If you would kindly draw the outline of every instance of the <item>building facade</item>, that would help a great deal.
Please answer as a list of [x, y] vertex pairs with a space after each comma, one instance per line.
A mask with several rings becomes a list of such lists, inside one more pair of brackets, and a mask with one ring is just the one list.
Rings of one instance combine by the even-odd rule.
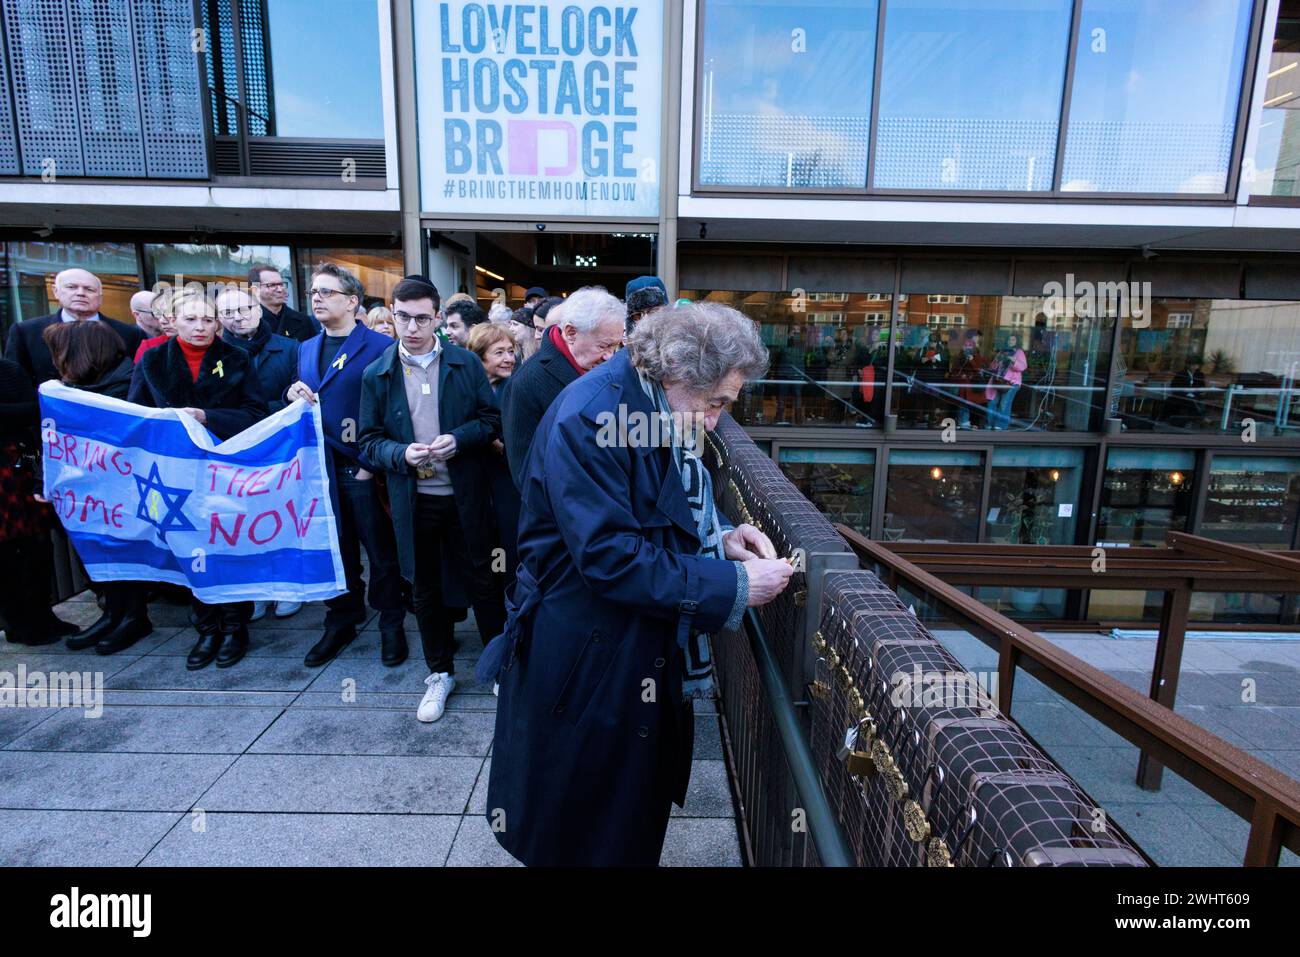
[[[812, 500], [835, 518], [878, 539], [1137, 546], [1157, 544], [1174, 530], [1278, 549], [1300, 549], [1300, 152], [1300, 3], [1284, 0], [715, 0], [503, 4], [424, 0], [150, 0], [124, 5], [81, 0], [3, 0], [5, 105], [0, 106], [0, 203], [4, 203], [4, 323], [46, 311], [55, 267], [86, 263], [122, 295], [172, 275], [233, 276], [252, 258], [271, 258], [301, 282], [320, 258], [357, 265], [376, 299], [405, 271], [427, 271], [440, 286], [517, 306], [531, 284], [560, 293], [597, 281], [619, 294], [628, 278], [655, 270], [678, 296], [728, 302], [755, 318], [772, 353], [771, 370], [732, 411]], [[1130, 590], [981, 592], [979, 597], [1023, 618], [1142, 620], [1158, 615], [1158, 596]], [[1250, 625], [1297, 623], [1297, 607], [1280, 596], [1196, 596], [1194, 619]]]

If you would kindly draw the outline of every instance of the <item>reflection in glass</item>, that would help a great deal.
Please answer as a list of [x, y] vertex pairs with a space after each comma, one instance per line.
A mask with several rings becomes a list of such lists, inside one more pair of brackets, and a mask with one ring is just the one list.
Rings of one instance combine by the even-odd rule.
[[249, 136], [324, 138], [379, 139], [383, 137], [382, 101], [377, 8], [371, 0], [205, 0], [199, 6], [209, 47], [205, 63], [215, 134], [237, 135], [241, 102]]
[[716, 290], [681, 290], [680, 295], [690, 299], [722, 302], [739, 310], [759, 324], [760, 335], [769, 349], [770, 367], [766, 378], [750, 382], [731, 411], [741, 425], [881, 427], [884, 411], [890, 296], [877, 293], [807, 293], [799, 298], [781, 293]]
[[779, 451], [779, 465], [793, 484], [834, 523], [844, 523], [868, 536], [870, 530], [875, 457], [874, 449], [822, 449], [782, 447]]
[[977, 540], [979, 527], [979, 506], [983, 475], [982, 456], [977, 452], [892, 449], [888, 456], [888, 480], [885, 507], [884, 526], [879, 537], [887, 541], [946, 541], [969, 542]]
[[6, 335], [10, 326], [20, 321], [48, 315], [60, 308], [53, 291], [55, 275], [62, 270], [75, 267], [88, 270], [100, 279], [103, 291], [101, 314], [128, 323], [134, 322], [129, 306], [130, 297], [142, 288], [135, 245], [131, 243], [75, 243], [31, 241], [5, 243], [5, 266], [3, 276], [3, 301], [0, 307], [0, 333]]
[[1121, 419], [1125, 429], [1190, 432], [1253, 431], [1256, 437], [1297, 435], [1300, 428], [1300, 303], [1261, 301], [1155, 299], [1148, 327], [1136, 329], [1124, 324], [1112, 398], [1113, 415]]
[[1253, 196], [1300, 196], [1300, 57], [1300, 0], [1282, 0], [1275, 31], [1253, 165], [1243, 170], [1243, 179], [1249, 184]]
[[1225, 193], [1235, 128], [1252, 0], [1083, 0], [1061, 186], [1064, 191], [1144, 193]]
[[1199, 530], [1200, 534], [1224, 541], [1266, 549], [1289, 549], [1294, 547], [1297, 522], [1300, 517], [1300, 458], [1214, 454], [1210, 472], [1206, 502]]
[[1074, 544], [1076, 527], [1081, 507], [1080, 499], [1083, 453], [1081, 449], [1011, 447], [995, 449], [993, 456], [986, 536], [987, 541], [1007, 544], [1062, 545]]
[[202, 283], [247, 284], [250, 267], [255, 264], [267, 264], [277, 269], [289, 285], [288, 293], [290, 306], [295, 303], [289, 246], [202, 244], [148, 244], [144, 247], [146, 261], [156, 283], [167, 283], [177, 288], [193, 281]]
[[867, 0], [815, 0], [811, 3], [710, 0], [705, 3], [699, 97], [700, 109], [699, 177], [702, 184], [799, 188], [818, 187], [865, 187], [877, 16], [876, 4]]
[[874, 186], [898, 189], [1049, 190], [1052, 184], [1071, 18], [1071, 0], [892, 0], [887, 3]]
[[1190, 512], [1195, 468], [1195, 453], [1185, 450], [1112, 448], [1109, 453], [1103, 484], [1096, 544], [1104, 546], [1156, 546], [1164, 544], [1168, 531], [1185, 531]]
[[324, 262], [331, 262], [346, 268], [359, 278], [365, 289], [364, 305], [391, 304], [391, 291], [405, 274], [402, 250], [325, 248], [308, 248], [300, 250], [300, 259], [304, 274], [303, 279], [304, 287], [312, 269]]
[[900, 296], [898, 337], [894, 374], [894, 410], [902, 428], [941, 429], [950, 418], [958, 428], [1030, 431], [1086, 431], [1097, 428], [1104, 396], [1113, 318], [1088, 314], [1081, 303], [1030, 296], [973, 296], [943, 293]]

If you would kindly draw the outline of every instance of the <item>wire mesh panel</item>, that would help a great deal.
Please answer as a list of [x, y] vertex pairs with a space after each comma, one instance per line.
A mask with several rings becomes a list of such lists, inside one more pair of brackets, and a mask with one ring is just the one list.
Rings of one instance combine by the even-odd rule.
[[811, 746], [825, 789], [859, 863], [865, 866], [1142, 866], [1145, 860], [1088, 796], [996, 708], [996, 676], [969, 673], [876, 576], [863, 570], [825, 574], [819, 631], [813, 639], [818, 658], [814, 682]]
[[68, 42], [65, 0], [5, 0], [3, 6], [17, 129], [21, 146], [23, 174], [50, 177], [84, 174], [71, 51]]
[[[0, 174], [15, 175], [21, 172], [17, 134], [14, 124], [14, 117], [10, 99], [6, 91], [11, 90], [10, 79], [9, 56], [6, 43], [0, 38]], [[4, 31], [3, 19], [0, 18], [0, 36]]]
[[139, 93], [136, 82], [130, 13], [128, 5], [97, 0], [68, 0], [69, 36], [80, 123], [80, 137], [85, 174], [93, 176], [143, 176], [145, 172], [144, 152], [141, 131]]
[[137, 0], [131, 5], [134, 34], [137, 38], [137, 61], [147, 175], [156, 178], [208, 178], [208, 166], [198, 65], [192, 43], [196, 32], [191, 0]]

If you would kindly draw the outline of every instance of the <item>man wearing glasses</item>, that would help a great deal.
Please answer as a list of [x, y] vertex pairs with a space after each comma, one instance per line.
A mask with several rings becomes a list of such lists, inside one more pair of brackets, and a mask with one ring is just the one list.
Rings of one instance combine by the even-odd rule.
[[360, 444], [364, 457], [386, 473], [402, 577], [411, 582], [416, 615], [429, 674], [417, 717], [422, 722], [438, 721], [454, 685], [454, 627], [458, 611], [472, 605], [484, 646], [504, 629], [505, 614], [501, 590], [504, 576], [492, 570], [492, 546], [496, 524], [491, 502], [487, 452], [500, 434], [500, 414], [481, 362], [471, 351], [435, 336], [440, 298], [437, 289], [424, 277], [407, 277], [394, 288], [392, 312], [398, 338], [381, 359], [368, 366], [363, 379]]
[[321, 331], [320, 323], [312, 316], [295, 310], [287, 305], [287, 284], [278, 269], [267, 264], [257, 263], [249, 269], [249, 282], [263, 310], [264, 321], [269, 325], [271, 332], [288, 337], [300, 342], [305, 342]]
[[361, 573], [360, 548], [365, 547], [369, 562], [369, 603], [378, 612], [384, 665], [400, 665], [408, 655], [404, 627], [405, 609], [392, 524], [381, 505], [373, 478], [374, 468], [361, 454], [358, 444], [362, 375], [367, 366], [383, 354], [393, 341], [356, 321], [356, 311], [365, 289], [350, 271], [329, 262], [319, 266], [311, 278], [309, 301], [323, 331], [303, 344], [299, 350], [298, 379], [284, 394], [289, 403], [300, 399], [319, 404], [329, 454], [326, 459], [348, 592], [326, 602], [325, 634], [305, 656], [305, 665], [315, 668], [335, 658], [356, 636], [356, 626], [364, 621], [366, 586]]

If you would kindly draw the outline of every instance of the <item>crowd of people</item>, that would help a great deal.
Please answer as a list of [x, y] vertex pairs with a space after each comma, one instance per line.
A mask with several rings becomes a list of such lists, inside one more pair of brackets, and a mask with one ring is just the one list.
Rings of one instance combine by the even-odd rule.
[[[0, 539], [0, 608], [9, 642], [34, 645], [65, 639], [70, 648], [119, 653], [152, 632], [148, 610], [157, 582], [98, 582], [102, 616], [83, 630], [57, 619], [50, 606], [52, 514], [39, 495], [37, 387], [46, 380], [188, 415], [223, 441], [294, 401], [320, 404], [327, 472], [347, 590], [326, 603], [323, 635], [305, 654], [305, 665], [320, 668], [355, 640], [370, 606], [377, 614], [383, 664], [399, 666], [409, 655], [404, 621], [413, 612], [428, 673], [417, 719], [438, 721], [455, 686], [455, 625], [472, 610], [485, 650], [477, 669], [501, 693], [489, 803], [517, 823], [497, 839], [525, 863], [652, 863], [657, 860], [672, 802], [683, 802], [693, 739], [692, 701], [710, 682], [708, 633], [737, 626], [746, 608], [767, 603], [784, 589], [794, 569], [757, 528], [727, 524], [714, 504], [699, 442], [748, 381], [765, 374], [769, 358], [753, 321], [725, 305], [669, 303], [663, 282], [651, 276], [629, 282], [624, 301], [596, 286], [560, 298], [530, 287], [517, 310], [496, 303], [486, 312], [466, 293], [443, 298], [429, 278], [413, 274], [396, 283], [386, 304], [365, 308], [363, 283], [344, 267], [324, 262], [310, 276], [310, 315], [289, 308], [282, 274], [259, 263], [244, 285], [137, 293], [131, 301], [134, 325], [101, 316], [102, 284], [86, 270], [64, 270], [53, 283], [60, 311], [13, 327], [0, 369], [0, 479], [5, 517]], [[249, 622], [265, 615], [290, 616], [301, 606], [287, 601], [208, 604], [189, 595], [197, 640], [186, 661], [189, 669], [235, 666], [249, 650]], [[600, 418], [616, 412], [660, 420], [671, 440], [601, 442]]]

